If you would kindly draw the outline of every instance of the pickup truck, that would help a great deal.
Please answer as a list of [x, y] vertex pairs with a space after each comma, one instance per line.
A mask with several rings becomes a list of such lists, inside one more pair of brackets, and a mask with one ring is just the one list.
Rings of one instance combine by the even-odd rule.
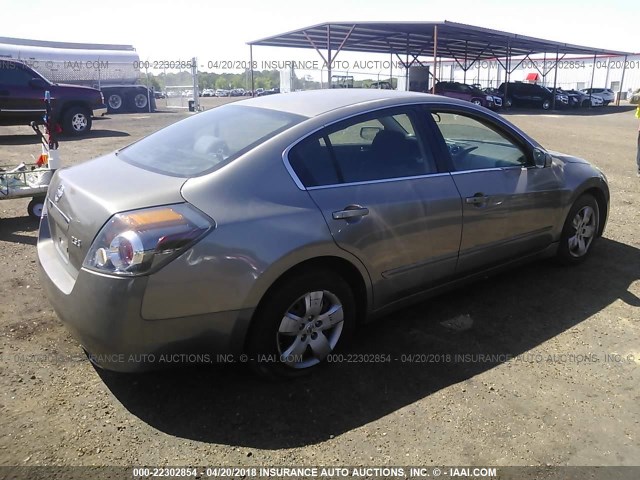
[[42, 124], [45, 111], [44, 97], [47, 90], [50, 92], [54, 123], [61, 126], [63, 134], [71, 136], [80, 136], [89, 132], [92, 125], [92, 116], [98, 116], [106, 113], [103, 95], [99, 90], [88, 87], [52, 83], [27, 65], [19, 61], [0, 59], [0, 125], [28, 125], [33, 121]]

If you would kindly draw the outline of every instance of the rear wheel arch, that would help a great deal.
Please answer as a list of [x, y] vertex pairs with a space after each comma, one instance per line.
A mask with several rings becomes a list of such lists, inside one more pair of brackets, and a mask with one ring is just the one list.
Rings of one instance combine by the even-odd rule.
[[341, 276], [349, 285], [356, 301], [357, 317], [358, 323], [363, 322], [369, 308], [370, 290], [362, 273], [355, 265], [342, 257], [332, 256], [322, 256], [309, 259], [296, 264], [285, 271], [271, 284], [263, 295], [255, 309], [256, 313], [264, 305], [277, 289], [291, 278], [311, 270], [329, 270]]
[[[335, 256], [314, 257], [293, 266], [277, 278], [263, 296], [252, 316], [244, 341], [243, 351], [249, 355], [249, 366], [260, 375], [268, 378], [295, 377], [311, 372], [327, 362], [331, 353], [349, 343], [355, 330], [366, 314], [366, 285], [357, 268], [346, 260]], [[320, 291], [321, 305], [314, 309], [313, 297], [317, 298]], [[335, 313], [329, 313], [335, 308]]]
[[80, 101], [71, 101], [64, 104], [62, 108], [61, 108], [59, 113], [55, 114], [57, 119], [61, 120], [68, 111], [72, 108], [77, 107], [82, 108], [86, 110], [92, 115], [93, 111], [90, 105], [84, 102]]

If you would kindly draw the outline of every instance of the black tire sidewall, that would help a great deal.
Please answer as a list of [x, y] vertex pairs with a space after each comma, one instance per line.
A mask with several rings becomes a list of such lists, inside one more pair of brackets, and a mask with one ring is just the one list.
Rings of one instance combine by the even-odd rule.
[[[598, 236], [598, 231], [600, 227], [601, 218], [599, 205], [594, 197], [589, 194], [584, 194], [576, 200], [570, 210], [564, 223], [557, 254], [557, 258], [562, 264], [569, 265], [575, 265], [581, 263], [589, 257], [592, 252]], [[585, 255], [578, 257], [572, 256], [569, 251], [568, 240], [574, 234], [572, 222], [577, 213], [586, 206], [591, 206], [597, 214], [597, 227], [595, 235]]]
[[267, 378], [286, 378], [302, 376], [312, 372], [326, 363], [325, 361], [311, 367], [302, 369], [295, 369], [281, 363], [258, 361], [258, 356], [266, 355], [270, 359], [277, 358], [279, 354], [277, 347], [277, 332], [285, 311], [299, 298], [310, 291], [327, 290], [337, 296], [343, 308], [344, 320], [342, 332], [335, 349], [332, 353], [338, 351], [343, 345], [347, 344], [353, 333], [356, 322], [356, 303], [351, 289], [346, 281], [340, 275], [328, 270], [316, 270], [295, 275], [283, 281], [280, 285], [276, 285], [274, 289], [260, 306], [254, 315], [247, 337], [245, 350], [249, 357], [249, 364], [254, 371]]
[[[110, 93], [107, 99], [107, 106], [109, 113], [118, 113], [124, 111], [125, 100], [124, 96], [120, 93]], [[120, 98], [120, 104], [118, 108], [113, 108], [109, 103], [109, 101], [113, 95]]]
[[[140, 113], [149, 111], [149, 99], [142, 91], [138, 91], [131, 94], [128, 100], [128, 106], [131, 111]], [[138, 95], [143, 95], [147, 101], [144, 107], [138, 107], [135, 100]]]

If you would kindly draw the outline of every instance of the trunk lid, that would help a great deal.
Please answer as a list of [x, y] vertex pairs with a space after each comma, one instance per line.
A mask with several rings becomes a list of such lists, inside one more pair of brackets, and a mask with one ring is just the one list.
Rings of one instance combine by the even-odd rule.
[[184, 202], [180, 190], [186, 179], [153, 172], [132, 165], [119, 159], [115, 152], [70, 168], [61, 169], [55, 173], [48, 190], [47, 205], [49, 227], [54, 243], [60, 255], [75, 271], [79, 270], [94, 239], [104, 225], [114, 213], [154, 206]]

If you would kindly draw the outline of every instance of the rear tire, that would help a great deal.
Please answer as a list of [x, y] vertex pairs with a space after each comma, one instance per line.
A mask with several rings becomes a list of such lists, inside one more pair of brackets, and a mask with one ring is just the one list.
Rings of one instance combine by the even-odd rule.
[[309, 374], [326, 362], [328, 356], [347, 342], [355, 327], [356, 319], [356, 303], [351, 289], [343, 278], [330, 270], [317, 270], [300, 273], [287, 279], [278, 285], [256, 312], [248, 336], [246, 346], [250, 366], [260, 375], [269, 378], [290, 378]]
[[131, 95], [129, 103], [130, 103], [131, 110], [140, 113], [149, 111], [149, 100], [146, 94], [139, 91], [135, 92]]
[[589, 194], [584, 194], [576, 200], [569, 213], [565, 221], [560, 239], [560, 243], [557, 254], [557, 258], [559, 262], [565, 265], [576, 265], [583, 262], [589, 255], [593, 249], [593, 245], [598, 236], [600, 221], [599, 207], [595, 198]]
[[124, 99], [122, 93], [117, 92], [115, 93], [110, 93], [106, 101], [109, 113], [121, 113], [124, 109]]
[[91, 130], [92, 122], [92, 112], [84, 107], [78, 106], [74, 106], [66, 110], [63, 116], [63, 131], [65, 135], [72, 136], [79, 136], [87, 134]]

